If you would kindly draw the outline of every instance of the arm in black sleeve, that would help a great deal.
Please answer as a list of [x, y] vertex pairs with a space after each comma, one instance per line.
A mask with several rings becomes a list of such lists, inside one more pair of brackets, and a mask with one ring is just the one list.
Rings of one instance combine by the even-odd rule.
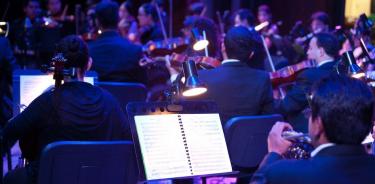
[[52, 108], [47, 107], [47, 103], [45, 103], [46, 98], [48, 97], [47, 93], [45, 93], [40, 96], [33, 101], [24, 111], [15, 117], [10, 120], [9, 121], [6, 125], [2, 132], [3, 140], [5, 144], [5, 146], [10, 147], [18, 140], [22, 138], [22, 137], [39, 128], [39, 123], [43, 122], [43, 118], [42, 114], [47, 115], [50, 113], [47, 110]]

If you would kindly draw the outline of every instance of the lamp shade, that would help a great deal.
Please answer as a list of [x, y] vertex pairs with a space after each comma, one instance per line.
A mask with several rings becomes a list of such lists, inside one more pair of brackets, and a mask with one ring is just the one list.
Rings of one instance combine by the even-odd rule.
[[193, 28], [192, 31], [192, 32], [194, 39], [193, 49], [196, 51], [199, 51], [205, 49], [209, 44], [208, 40], [205, 37], [205, 33], [203, 30], [202, 35], [197, 28]]
[[187, 97], [192, 96], [196, 96], [204, 93], [208, 90], [207, 89], [203, 83], [199, 80], [197, 71], [196, 66], [194, 61], [190, 60], [189, 60], [183, 63], [183, 70], [185, 78], [185, 81], [182, 95]]
[[342, 58], [345, 63], [348, 67], [348, 75], [355, 78], [361, 78], [365, 76], [365, 74], [361, 68], [357, 65], [355, 58], [353, 54], [353, 51], [346, 51], [342, 56]]

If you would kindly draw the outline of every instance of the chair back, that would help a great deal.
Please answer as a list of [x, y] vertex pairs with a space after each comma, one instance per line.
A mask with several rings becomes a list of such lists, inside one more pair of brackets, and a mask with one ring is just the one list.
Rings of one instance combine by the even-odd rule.
[[232, 165], [243, 168], [253, 168], [258, 166], [267, 152], [267, 138], [270, 131], [275, 122], [283, 120], [282, 116], [277, 114], [272, 115], [252, 116], [241, 116], [232, 118], [225, 124], [224, 131], [228, 148], [229, 153]]
[[147, 95], [147, 91], [145, 86], [143, 84], [139, 83], [135, 83], [117, 82], [97, 82], [98, 86], [106, 90], [112, 94], [118, 101], [121, 107], [126, 113], [126, 109], [124, 109], [129, 102], [133, 102], [140, 101], [142, 102], [145, 101]]
[[38, 184], [106, 184], [110, 183], [133, 184], [137, 183], [138, 171], [136, 164], [136, 160], [134, 152], [133, 143], [129, 141], [61, 141], [47, 145], [42, 154], [40, 161], [38, 177]]

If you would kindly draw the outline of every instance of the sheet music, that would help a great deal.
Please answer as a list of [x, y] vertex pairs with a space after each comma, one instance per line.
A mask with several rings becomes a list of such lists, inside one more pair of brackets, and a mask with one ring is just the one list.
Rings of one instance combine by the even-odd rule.
[[[36, 98], [49, 88], [54, 86], [55, 82], [52, 75], [21, 75], [20, 78], [20, 112], [21, 112]], [[90, 83], [90, 84], [94, 84], [94, 78], [92, 77], [86, 77], [85, 76], [84, 81]]]
[[135, 122], [141, 149], [145, 170], [147, 180], [181, 177], [229, 172], [233, 171], [232, 170], [223, 132], [219, 116], [218, 114], [166, 114], [162, 115], [149, 115], [135, 116]]
[[54, 85], [54, 81], [52, 76], [44, 75], [30, 75], [26, 76], [20, 76], [20, 107], [21, 105], [20, 112], [21, 112], [36, 98], [40, 95], [48, 88], [53, 85]]
[[186, 135], [189, 152], [191, 156], [191, 160], [193, 167], [193, 171], [194, 175], [202, 175], [207, 174], [218, 173], [231, 172], [232, 169], [229, 156], [221, 123], [220, 118], [218, 114], [182, 114], [181, 117], [184, 127], [186, 131]]
[[180, 130], [178, 119], [176, 114], [172, 114], [170, 115], [155, 115], [135, 116], [136, 127], [139, 139], [146, 175], [148, 180], [186, 176], [190, 175], [190, 171], [187, 158], [182, 136]]

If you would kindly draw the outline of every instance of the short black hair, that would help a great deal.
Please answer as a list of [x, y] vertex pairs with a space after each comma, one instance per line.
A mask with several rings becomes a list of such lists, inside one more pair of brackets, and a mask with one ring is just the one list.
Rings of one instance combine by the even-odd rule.
[[55, 52], [58, 53], [62, 53], [65, 58], [67, 59], [67, 64], [64, 66], [68, 68], [72, 67], [84, 69], [87, 65], [89, 60], [88, 47], [86, 43], [79, 37], [74, 35], [70, 35], [65, 37], [58, 43], [57, 48]]
[[332, 57], [337, 57], [340, 47], [338, 39], [332, 34], [328, 33], [319, 33], [314, 36], [316, 38], [318, 47], [322, 47], [327, 54], [328, 55]]
[[252, 12], [248, 9], [241, 9], [237, 11], [236, 14], [237, 15], [238, 15], [241, 21], [243, 20], [247, 20], [248, 24], [251, 26], [253, 26], [255, 22], [255, 18]]
[[374, 105], [372, 92], [364, 82], [347, 76], [332, 75], [322, 79], [312, 87], [312, 98], [311, 102], [312, 118], [314, 119], [319, 116], [321, 118], [326, 136], [329, 141], [336, 144], [360, 144], [369, 133], [372, 126], [373, 105]]
[[118, 11], [119, 11], [119, 7], [117, 3], [115, 2], [102, 2], [98, 4], [97, 4], [95, 8], [95, 15], [99, 22], [100, 26], [101, 26], [106, 29], [106, 28], [111, 29], [117, 28], [117, 26], [119, 18]]
[[271, 10], [269, 6], [265, 4], [263, 4], [258, 7], [258, 12], [261, 11], [262, 11], [270, 15], [271, 15]]
[[[264, 57], [264, 52], [260, 36], [257, 32], [251, 31], [247, 28], [242, 26], [237, 26], [239, 27], [234, 27], [229, 30], [226, 35], [224, 39], [224, 43], [226, 52], [228, 57], [232, 59], [237, 59], [241, 61], [246, 63], [251, 66], [255, 66], [260, 63], [264, 64], [263, 63]], [[251, 52], [254, 52], [253, 58], [249, 59]]]
[[153, 4], [149, 3], [146, 3], [142, 5], [141, 8], [143, 8], [145, 12], [146, 15], [151, 15], [152, 18], [154, 22], [158, 22], [158, 16], [156, 8]]
[[128, 13], [133, 16], [136, 15], [134, 3], [132, 1], [128, 0], [124, 1], [121, 5], [122, 6], [124, 6]]
[[330, 23], [330, 19], [327, 13], [326, 13], [322, 11], [318, 11], [318, 12], [313, 13], [311, 17], [311, 22], [315, 20], [316, 20], [320, 21], [326, 25], [329, 25]]

